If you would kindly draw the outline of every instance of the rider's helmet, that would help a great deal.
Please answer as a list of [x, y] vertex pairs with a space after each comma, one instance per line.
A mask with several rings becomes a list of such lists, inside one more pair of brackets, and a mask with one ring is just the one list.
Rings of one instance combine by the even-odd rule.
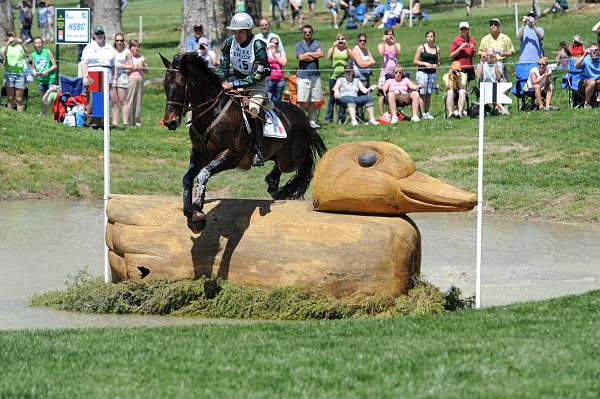
[[248, 14], [244, 12], [240, 12], [235, 14], [232, 18], [230, 24], [227, 28], [229, 30], [240, 30], [251, 29], [254, 27], [254, 23], [252, 17]]

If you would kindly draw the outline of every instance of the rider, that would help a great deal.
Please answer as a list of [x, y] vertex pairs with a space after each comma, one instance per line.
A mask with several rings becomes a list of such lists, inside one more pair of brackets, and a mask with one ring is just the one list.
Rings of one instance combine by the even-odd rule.
[[232, 31], [233, 35], [225, 40], [221, 46], [221, 52], [220, 65], [216, 73], [223, 81], [222, 86], [224, 90], [239, 89], [251, 89], [248, 93], [250, 97], [248, 111], [253, 122], [254, 138], [254, 156], [252, 162], [252, 166], [261, 166], [264, 162], [261, 145], [262, 127], [262, 121], [257, 117], [267, 92], [267, 78], [270, 74], [270, 70], [265, 42], [252, 34], [253, 22], [251, 16], [243, 12], [235, 14], [232, 18], [230, 24], [227, 28]]

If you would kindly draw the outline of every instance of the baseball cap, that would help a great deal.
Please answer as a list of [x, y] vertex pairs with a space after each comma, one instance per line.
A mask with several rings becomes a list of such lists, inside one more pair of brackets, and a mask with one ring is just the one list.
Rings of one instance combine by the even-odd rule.
[[579, 44], [583, 44], [584, 43], [583, 38], [579, 35], [577, 34], [573, 36], [572, 41]]
[[453, 70], [457, 71], [461, 71], [462, 69], [462, 67], [460, 61], [453, 61], [451, 64], [450, 68]]
[[592, 29], [593, 33], [594, 32], [600, 33], [600, 21], [597, 23], [596, 23]]
[[103, 26], [99, 25], [93, 28], [93, 34], [104, 34], [105, 32]]
[[208, 38], [204, 37], [201, 37], [198, 42], [199, 45], [205, 45], [203, 46], [209, 47], [209, 42]]
[[489, 21], [490, 25], [492, 23], [498, 23], [496, 24], [500, 25], [500, 20], [497, 18], [492, 18], [494, 19], [490, 19]]
[[193, 27], [193, 30], [203, 30], [203, 25], [199, 24], [195, 24]]
[[464, 21], [461, 21], [459, 25], [459, 29], [461, 28], [465, 28], [470, 29], [470, 26], [468, 22]]
[[531, 11], [527, 14], [527, 17], [531, 17], [536, 18], [537, 16], [535, 12]]

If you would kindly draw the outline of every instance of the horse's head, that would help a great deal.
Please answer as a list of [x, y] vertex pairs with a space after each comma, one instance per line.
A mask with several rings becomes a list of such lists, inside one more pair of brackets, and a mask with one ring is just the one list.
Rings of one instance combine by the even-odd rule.
[[161, 54], [159, 54], [166, 68], [163, 84], [167, 100], [166, 103], [165, 113], [163, 121], [165, 126], [170, 130], [176, 130], [180, 124], [189, 102], [187, 84], [187, 80], [181, 65], [181, 55], [174, 55], [172, 63], [167, 59]]

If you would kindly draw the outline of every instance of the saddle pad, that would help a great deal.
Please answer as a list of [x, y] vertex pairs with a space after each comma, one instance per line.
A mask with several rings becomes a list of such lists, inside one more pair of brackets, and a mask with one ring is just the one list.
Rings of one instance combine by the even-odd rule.
[[284, 139], [288, 137], [283, 123], [276, 113], [275, 111], [265, 111], [265, 116], [266, 122], [264, 123], [263, 134], [264, 137]]

